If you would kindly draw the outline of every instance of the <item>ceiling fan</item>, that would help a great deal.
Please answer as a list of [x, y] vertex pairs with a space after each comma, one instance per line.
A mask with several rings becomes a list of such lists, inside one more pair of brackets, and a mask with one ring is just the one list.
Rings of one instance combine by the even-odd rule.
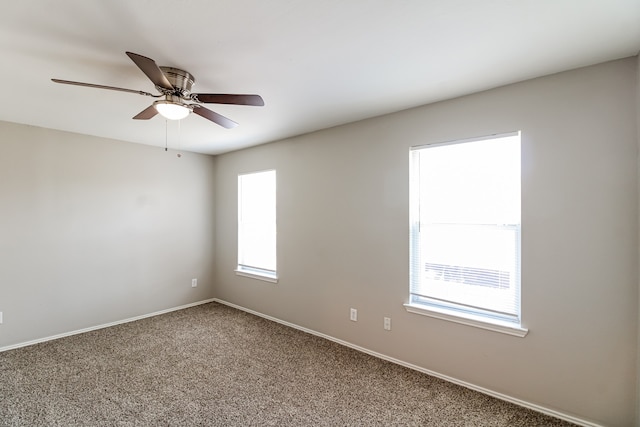
[[192, 93], [191, 89], [196, 79], [187, 71], [172, 67], [158, 66], [153, 59], [131, 52], [125, 52], [129, 57], [151, 81], [160, 94], [156, 95], [147, 92], [110, 86], [56, 79], [51, 80], [57, 83], [134, 93], [161, 99], [154, 101], [153, 104], [132, 118], [139, 120], [147, 120], [152, 118], [158, 113], [169, 120], [179, 120], [186, 117], [192, 112], [227, 129], [237, 127], [237, 123], [205, 107], [201, 104], [209, 103], [260, 106], [264, 106], [264, 102], [261, 96], [257, 95], [237, 94], [218, 94]]

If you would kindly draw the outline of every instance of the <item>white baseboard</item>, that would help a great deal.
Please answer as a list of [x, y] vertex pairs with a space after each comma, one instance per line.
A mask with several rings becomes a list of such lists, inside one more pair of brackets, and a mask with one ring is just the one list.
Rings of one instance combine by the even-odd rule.
[[356, 350], [387, 361], [421, 372], [490, 396], [548, 415], [585, 427], [604, 427], [604, 426], [563, 413], [488, 389], [415, 365], [403, 361], [353, 344], [313, 330], [263, 314], [247, 308], [216, 298], [212, 299], [214, 301], [249, 313], [284, 325], [337, 343]]
[[154, 312], [133, 317], [108, 323], [63, 333], [16, 344], [4, 347], [0, 347], [0, 352], [2, 352], [27, 346], [57, 339], [92, 331], [139, 320], [146, 318], [164, 314], [175, 311], [184, 309], [203, 304], [209, 303], [215, 301], [215, 299], [208, 299], [195, 302]]

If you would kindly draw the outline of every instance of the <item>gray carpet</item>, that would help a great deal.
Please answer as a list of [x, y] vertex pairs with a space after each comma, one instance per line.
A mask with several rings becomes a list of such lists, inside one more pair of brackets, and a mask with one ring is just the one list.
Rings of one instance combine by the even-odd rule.
[[335, 343], [217, 303], [211, 303], [138, 321], [0, 353], [0, 426], [511, 426], [566, 426], [570, 424], [373, 357]]

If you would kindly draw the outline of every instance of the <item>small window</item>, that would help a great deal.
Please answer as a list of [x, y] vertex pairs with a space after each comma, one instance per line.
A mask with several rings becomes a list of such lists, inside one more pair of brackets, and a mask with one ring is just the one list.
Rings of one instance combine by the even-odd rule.
[[[476, 139], [415, 147], [411, 150], [410, 229], [410, 300], [406, 310], [481, 327], [491, 324], [499, 326], [487, 328], [501, 330], [504, 325], [508, 334], [512, 328], [521, 329], [520, 304], [521, 169], [520, 132]], [[525, 336], [519, 331], [513, 335]]]
[[237, 274], [275, 282], [277, 278], [276, 267], [276, 170], [238, 175], [238, 265], [236, 270]]

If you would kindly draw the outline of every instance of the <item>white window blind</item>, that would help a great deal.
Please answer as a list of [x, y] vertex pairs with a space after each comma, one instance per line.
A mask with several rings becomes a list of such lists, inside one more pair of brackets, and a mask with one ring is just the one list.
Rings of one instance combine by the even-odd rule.
[[411, 152], [411, 263], [410, 304], [439, 310], [454, 315], [469, 315], [495, 321], [520, 324], [520, 199], [521, 177], [520, 132], [449, 143], [414, 147]]
[[237, 272], [249, 275], [263, 276], [272, 278], [276, 278], [276, 170], [238, 175], [238, 265]]

